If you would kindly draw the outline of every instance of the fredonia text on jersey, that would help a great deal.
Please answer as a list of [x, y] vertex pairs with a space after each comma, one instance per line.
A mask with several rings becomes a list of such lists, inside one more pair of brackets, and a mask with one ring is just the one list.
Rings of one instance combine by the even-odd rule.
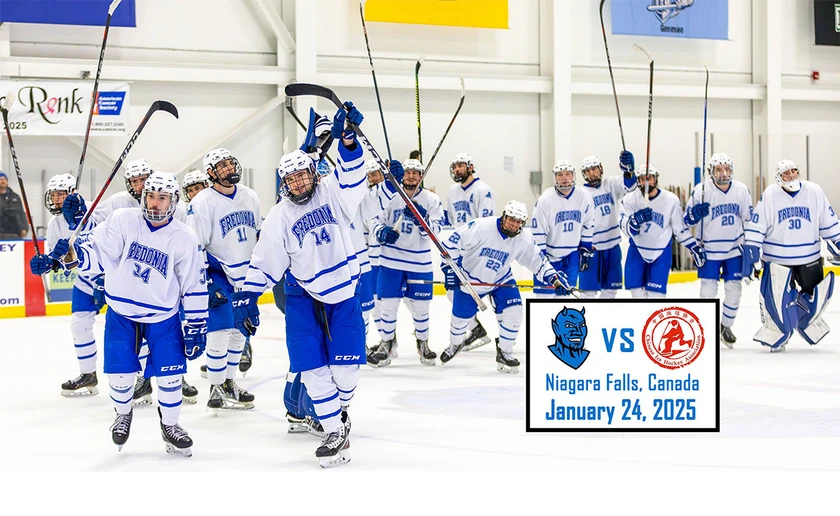
[[159, 272], [165, 279], [167, 276], [167, 272], [169, 256], [165, 253], [156, 249], [140, 244], [135, 241], [130, 244], [127, 258], [143, 263], [150, 266]]
[[780, 223], [785, 219], [794, 217], [801, 218], [811, 221], [810, 208], [802, 206], [791, 206], [793, 207], [788, 207], [778, 210], [778, 222]]
[[249, 210], [243, 210], [231, 213], [221, 218], [219, 222], [222, 232], [223, 239], [229, 231], [239, 226], [248, 226], [256, 230], [255, 214]]
[[300, 249], [302, 247], [304, 238], [308, 232], [316, 228], [329, 224], [338, 224], [329, 205], [322, 205], [315, 209], [306, 213], [297, 220], [292, 226], [292, 231], [298, 241]]
[[569, 221], [571, 220], [576, 221], [580, 223], [582, 218], [581, 212], [578, 210], [569, 210], [565, 211], [559, 211], [555, 216], [555, 224], [565, 221]]
[[729, 214], [733, 214], [740, 217], [740, 205], [736, 203], [728, 203], [724, 204], [718, 205], [712, 207], [711, 212], [712, 218], [713, 220], [723, 215]]

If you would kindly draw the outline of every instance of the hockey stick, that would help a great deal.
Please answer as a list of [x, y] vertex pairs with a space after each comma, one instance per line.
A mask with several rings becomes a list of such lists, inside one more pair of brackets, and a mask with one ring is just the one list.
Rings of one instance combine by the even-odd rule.
[[[705, 166], [706, 160], [706, 148], [707, 126], [708, 89], [709, 85], [709, 74], [708, 69], [704, 64], [705, 72], [705, 82], [704, 105], [704, 122], [703, 145], [701, 190], [701, 203], [705, 203], [705, 188], [706, 170]], [[700, 245], [703, 245], [704, 222], [704, 218], [700, 220]]]
[[622, 145], [622, 149], [626, 151], [626, 147], [624, 138], [623, 129], [620, 113], [619, 105], [611, 63], [608, 47], [607, 39], [603, 15], [603, 8], [606, 0], [601, 0], [599, 8], [600, 20], [605, 50], [608, 66], [615, 102]]
[[421, 54], [415, 65], [415, 101], [418, 137], [418, 151], [420, 154], [421, 162], [423, 158], [422, 147], [421, 121], [419, 78], [419, 72], [424, 60], [424, 56]]
[[118, 6], [122, 0], [113, 0], [109, 7], [98, 64], [92, 95], [92, 97], [86, 131], [81, 153], [81, 156], [76, 181], [76, 190], [80, 186], [86, 154], [86, 150], [88, 145], [90, 135], [93, 113], [98, 104], [98, 89], [102, 66], [104, 59], [104, 54], [111, 23], [112, 16]]
[[[81, 221], [69, 239], [70, 249], [68, 256], [72, 255], [73, 244], [82, 230], [86, 225], [99, 202], [115, 176], [145, 126], [153, 114], [158, 111], [166, 111], [177, 119], [179, 117], [177, 108], [170, 102], [163, 100], [159, 100], [152, 103], [118, 159], [115, 163], [110, 174], [106, 180]], [[72, 260], [68, 265], [69, 270], [75, 266]]]
[[[296, 114], [292, 105], [292, 99], [288, 96], [285, 101], [285, 106], [287, 110], [291, 115], [294, 119], [304, 131], [308, 131], [308, 127], [302, 122]], [[326, 154], [324, 156], [333, 167], [336, 166], [335, 162]], [[284, 149], [284, 154], [288, 152]]]
[[367, 53], [369, 58], [371, 74], [372, 74], [376, 98], [379, 110], [389, 162], [392, 160], [392, 155], [390, 147], [388, 135], [384, 118], [384, 114], [374, 68], [364, 16], [364, 11], [363, 6], [365, 0], [360, 0], [359, 5], [359, 9], [366, 47]]
[[9, 149], [18, 181], [26, 218], [30, 229], [34, 248], [37, 255], [41, 255], [40, 247], [38, 243], [34, 225], [32, 219], [24, 183], [20, 169], [12, 137], [9, 121], [9, 110], [15, 99], [13, 92], [9, 91], [3, 100], [2, 106], [0, 106], [0, 112], [1, 112], [9, 145]]
[[[646, 162], [646, 173], [649, 174], [650, 162], [651, 127], [652, 123], [653, 91], [654, 69], [654, 61], [652, 57], [645, 49], [634, 43], [635, 48], [643, 53], [650, 60], [649, 97], [648, 117], [647, 126]], [[645, 191], [645, 207], [648, 207], [649, 201], [649, 182], [646, 180]]]
[[[470, 282], [469, 285], [473, 286], [498, 288], [502, 287], [528, 289], [551, 289], [551, 286], [543, 285], [523, 284], [517, 283], [513, 284], [507, 283], [494, 283]], [[422, 284], [445, 285], [445, 281], [431, 280], [427, 280], [409, 279], [405, 282], [409, 284]], [[570, 293], [575, 297], [579, 297], [580, 290], [576, 288], [571, 288]]]
[[[356, 133], [357, 138], [378, 163], [380, 167], [385, 173], [385, 177], [395, 189], [411, 211], [421, 227], [425, 231], [445, 262], [451, 267], [462, 283], [467, 284], [468, 280], [464, 272], [455, 262], [418, 211], [416, 207], [385, 165], [384, 161], [358, 126], [349, 124]], [[338, 109], [344, 108], [343, 104], [333, 91], [323, 86], [304, 83], [293, 83], [285, 86], [285, 95], [290, 96], [312, 95], [330, 100]], [[471, 296], [482, 311], [488, 307], [480, 298], [472, 287], [467, 285]]]

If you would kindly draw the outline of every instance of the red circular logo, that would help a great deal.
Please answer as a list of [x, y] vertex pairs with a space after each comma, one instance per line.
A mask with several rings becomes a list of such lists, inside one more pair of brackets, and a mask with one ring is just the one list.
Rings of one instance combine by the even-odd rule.
[[705, 343], [704, 332], [699, 320], [694, 313], [681, 307], [674, 306], [661, 309], [653, 313], [646, 322], [642, 331], [645, 352], [651, 360], [660, 366], [667, 369], [676, 369], [684, 367], [693, 362], [700, 354]]

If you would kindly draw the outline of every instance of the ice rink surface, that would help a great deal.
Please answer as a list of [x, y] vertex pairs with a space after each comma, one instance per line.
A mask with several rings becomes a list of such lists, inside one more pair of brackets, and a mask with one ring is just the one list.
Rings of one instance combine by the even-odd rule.
[[[757, 283], [746, 287], [734, 330], [739, 339], [734, 350], [721, 349], [721, 433], [687, 434], [525, 433], [524, 330], [513, 352], [524, 363], [519, 375], [497, 373], [493, 344], [459, 355], [446, 366], [427, 367], [418, 362], [408, 311], [402, 306], [398, 328], [399, 356], [389, 367], [375, 370], [364, 365], [352, 408], [351, 463], [335, 471], [378, 472], [585, 473], [612, 472], [688, 473], [833, 472], [840, 470], [840, 305], [836, 300], [822, 317], [835, 329], [817, 346], [810, 346], [795, 335], [784, 353], [772, 354], [750, 339], [759, 326]], [[137, 407], [129, 441], [119, 454], [108, 432], [115, 415], [108, 394], [107, 377], [101, 373], [103, 316], [96, 321], [100, 394], [84, 398], [63, 398], [59, 384], [78, 375], [67, 316], [0, 320], [0, 331], [8, 359], [2, 378], [4, 396], [0, 400], [0, 439], [6, 444], [0, 469], [5, 472], [71, 472], [164, 471], [169, 472], [320, 471], [313, 453], [321, 440], [305, 434], [288, 435], [282, 398], [288, 364], [282, 315], [273, 305], [262, 305], [261, 327], [253, 340], [254, 365], [246, 377], [237, 376], [237, 382], [256, 396], [254, 411], [222, 411], [217, 418], [205, 409], [209, 385], [198, 373], [204, 357], [189, 363], [188, 381], [200, 389], [198, 405], [183, 405], [180, 422], [194, 440], [192, 459], [165, 454], [156, 407]], [[437, 295], [432, 304], [430, 347], [439, 353], [448, 345], [449, 303]], [[669, 297], [696, 297], [699, 282], [669, 285]], [[497, 325], [491, 312], [480, 316], [491, 337], [497, 335]]]

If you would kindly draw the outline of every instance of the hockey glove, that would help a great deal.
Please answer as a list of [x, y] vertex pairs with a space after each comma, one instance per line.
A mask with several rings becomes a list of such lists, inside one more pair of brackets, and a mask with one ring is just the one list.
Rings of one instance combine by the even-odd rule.
[[[403, 210], [403, 217], [408, 220], [412, 220], [415, 224], [419, 225], [419, 222], [410, 208], [407, 205]], [[420, 215], [424, 220], [428, 220], [427, 215], [427, 211], [422, 205], [412, 202], [412, 203], [416, 208]]]
[[205, 320], [195, 320], [193, 321], [188, 321], [183, 330], [185, 352], [186, 356], [189, 360], [193, 360], [201, 356], [204, 352], [206, 347], [207, 333], [207, 326]]
[[84, 217], [87, 209], [84, 199], [77, 193], [74, 193], [67, 196], [62, 204], [61, 211], [64, 218], [71, 230], [75, 230], [78, 225]]
[[696, 267], [701, 269], [706, 262], [707, 257], [706, 252], [703, 246], [695, 244], [687, 248], [692, 254], [693, 259]]
[[444, 265], [442, 268], [442, 271], [445, 277], [445, 290], [457, 290], [460, 286], [460, 282], [452, 267], [448, 265]]
[[836, 265], [840, 265], [840, 240], [836, 242], [826, 241], [827, 249], [829, 253], [828, 260], [831, 264]]
[[29, 263], [31, 273], [35, 275], [42, 275], [52, 270], [56, 264], [54, 260], [49, 256], [44, 254], [40, 254], [32, 257]]
[[334, 116], [333, 121], [331, 128], [331, 133], [334, 139], [338, 140], [342, 138], [345, 128], [345, 123], [347, 116], [347, 111], [343, 108], [339, 108]]
[[629, 223], [628, 223], [630, 231], [633, 235], [638, 235], [641, 230], [641, 225], [652, 220], [652, 208], [645, 208], [637, 211], [630, 216]]
[[393, 160], [390, 162], [389, 171], [390, 173], [398, 183], [402, 183], [404, 176], [404, 169], [401, 163], [397, 160]]
[[560, 296], [569, 296], [573, 287], [572, 287], [566, 274], [562, 271], [557, 271], [549, 277], [547, 281], [555, 287], [555, 295]]
[[378, 230], [376, 234], [376, 237], [379, 243], [384, 244], [393, 244], [399, 239], [400, 234], [392, 228], [388, 226], [384, 226]]
[[578, 247], [579, 259], [579, 271], [582, 272], [588, 269], [591, 259], [594, 254], [594, 250], [589, 247], [583, 246]]
[[344, 106], [347, 110], [347, 121], [351, 124], [358, 126], [363, 122], [364, 117], [362, 113], [355, 107], [351, 101], [344, 102]]
[[634, 155], [630, 152], [625, 150], [620, 153], [620, 169], [622, 170], [625, 179], [630, 179], [635, 177], [634, 172], [635, 166]]
[[742, 268], [741, 272], [743, 281], [744, 279], [749, 283], [754, 278], [758, 278], [758, 270], [754, 267], [760, 261], [760, 251], [757, 246], [745, 244], [740, 246], [740, 250], [742, 255]]
[[245, 336], [254, 335], [260, 323], [259, 316], [259, 309], [257, 305], [259, 294], [252, 292], [239, 291], [241, 292], [234, 292], [232, 301], [234, 320], [235, 327]]
[[208, 293], [209, 297], [208, 302], [208, 307], [212, 308], [220, 306], [228, 302], [228, 299], [221, 286], [211, 279], [209, 277], [207, 282], [208, 286]]
[[94, 300], [94, 305], [97, 311], [101, 310], [102, 307], [106, 305], [105, 292], [105, 287], [104, 285], [105, 279], [104, 275], [101, 275], [94, 280], [93, 298]]
[[691, 207], [687, 212], [684, 219], [685, 223], [690, 226], [694, 226], [701, 221], [701, 219], [709, 215], [710, 211], [710, 204], [707, 202], [703, 202], [705, 203], [698, 204]]

